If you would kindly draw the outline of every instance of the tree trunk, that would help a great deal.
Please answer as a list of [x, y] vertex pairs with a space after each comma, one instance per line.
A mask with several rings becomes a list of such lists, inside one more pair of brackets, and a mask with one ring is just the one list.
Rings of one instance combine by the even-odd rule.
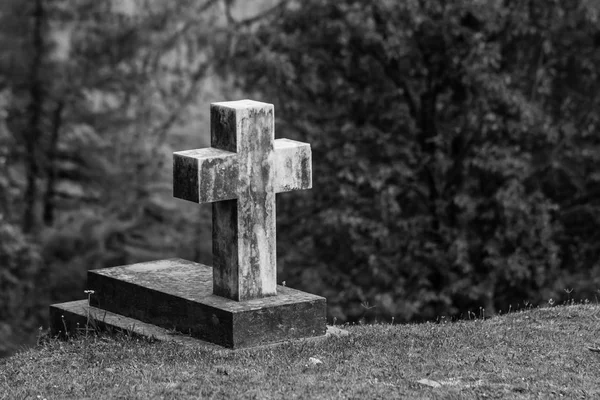
[[53, 117], [51, 141], [49, 146], [47, 167], [48, 169], [48, 175], [44, 199], [43, 216], [44, 224], [47, 226], [51, 226], [54, 221], [54, 212], [55, 206], [54, 202], [55, 196], [56, 175], [57, 173], [55, 164], [59, 135], [62, 123], [62, 114], [64, 107], [64, 101], [61, 100], [57, 105]]
[[27, 180], [24, 201], [23, 231], [28, 234], [33, 230], [36, 224], [35, 210], [38, 194], [37, 179], [39, 174], [38, 153], [38, 143], [41, 136], [41, 127], [44, 97], [43, 88], [43, 83], [41, 77], [41, 69], [43, 61], [44, 46], [43, 37], [43, 23], [45, 15], [43, 0], [35, 0], [33, 15], [33, 58], [30, 71], [30, 83], [29, 88], [30, 102], [28, 110], [29, 123], [24, 133]]

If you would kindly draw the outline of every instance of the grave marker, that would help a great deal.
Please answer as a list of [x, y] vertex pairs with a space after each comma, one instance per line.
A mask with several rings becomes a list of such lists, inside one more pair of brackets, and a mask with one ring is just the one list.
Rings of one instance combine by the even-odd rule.
[[199, 203], [213, 202], [213, 267], [180, 259], [162, 260], [88, 271], [88, 288], [95, 291], [90, 308], [86, 300], [57, 304], [50, 307], [52, 333], [85, 325], [89, 314], [103, 325], [122, 327], [127, 324], [144, 328], [161, 337], [168, 337], [167, 328], [224, 346], [235, 348], [266, 344], [289, 339], [324, 335], [326, 330], [326, 299], [276, 284], [276, 266], [275, 193], [311, 188], [312, 181], [310, 144], [285, 139], [274, 139], [274, 113], [272, 104], [244, 100], [211, 104], [211, 148], [174, 152], [173, 191], [175, 197]]
[[215, 294], [239, 301], [276, 295], [276, 256], [275, 193], [300, 189], [309, 189], [312, 185], [310, 144], [284, 139], [274, 140], [274, 118], [272, 105], [249, 100], [211, 104], [211, 147], [174, 153], [174, 196], [198, 203], [213, 202], [213, 281]]

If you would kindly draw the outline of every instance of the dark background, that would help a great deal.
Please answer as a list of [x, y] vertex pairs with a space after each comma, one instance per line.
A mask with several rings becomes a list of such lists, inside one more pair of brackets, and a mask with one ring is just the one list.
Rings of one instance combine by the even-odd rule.
[[589, 0], [392, 1], [309, 0], [277, 1], [186, 0], [182, 1], [4, 0], [0, 3], [0, 355], [34, 340], [39, 326], [45, 327], [48, 304], [84, 298], [86, 270], [176, 256], [211, 264], [210, 205], [198, 205], [171, 198], [171, 152], [208, 145], [209, 102], [248, 98], [275, 104], [277, 136], [310, 142], [313, 150], [314, 190], [278, 195], [278, 281], [328, 298], [330, 321], [423, 321], [445, 316], [490, 315], [532, 305], [557, 304], [573, 298], [596, 302], [600, 296], [600, 165], [599, 138], [600, 6]]

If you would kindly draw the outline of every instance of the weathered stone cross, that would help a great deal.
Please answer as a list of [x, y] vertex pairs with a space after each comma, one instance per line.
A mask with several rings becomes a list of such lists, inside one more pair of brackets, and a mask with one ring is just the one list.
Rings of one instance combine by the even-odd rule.
[[213, 267], [177, 258], [158, 260], [88, 271], [88, 288], [94, 291], [93, 298], [52, 305], [50, 311], [53, 336], [62, 332], [76, 332], [78, 326], [86, 326], [94, 314], [101, 315], [96, 325], [131, 330], [142, 335], [171, 340], [173, 330], [207, 341], [234, 349], [274, 343], [292, 339], [323, 336], [326, 332], [326, 298], [276, 284], [275, 193], [310, 188], [312, 183], [311, 152], [309, 144], [283, 139], [274, 140], [274, 110], [271, 104], [244, 100], [211, 104], [211, 147], [174, 153], [174, 196], [195, 202], [213, 202]]
[[286, 139], [274, 139], [274, 105], [248, 100], [211, 103], [211, 147], [174, 153], [173, 192], [175, 197], [199, 203], [212, 202], [213, 278], [213, 294], [239, 301], [276, 295], [276, 245], [275, 194], [298, 189], [309, 189], [312, 185], [311, 152], [309, 144]]

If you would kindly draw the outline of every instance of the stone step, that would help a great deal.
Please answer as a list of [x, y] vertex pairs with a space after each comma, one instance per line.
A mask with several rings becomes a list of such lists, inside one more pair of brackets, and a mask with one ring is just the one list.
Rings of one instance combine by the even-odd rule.
[[164, 341], [174, 341], [181, 344], [199, 346], [205, 349], [218, 350], [223, 349], [221, 346], [187, 336], [150, 324], [131, 318], [126, 317], [104, 310], [99, 309], [88, 305], [88, 300], [80, 300], [50, 305], [50, 314], [51, 336], [65, 336], [84, 335], [87, 329], [89, 334], [101, 331], [124, 332], [131, 335]]
[[88, 289], [94, 291], [91, 297], [91, 306], [130, 318], [231, 348], [239, 348], [263, 345], [298, 338], [304, 338], [324, 335], [326, 331], [326, 300], [322, 297], [277, 285], [277, 295], [239, 302], [212, 294], [212, 267], [181, 259], [168, 259], [88, 271]]

